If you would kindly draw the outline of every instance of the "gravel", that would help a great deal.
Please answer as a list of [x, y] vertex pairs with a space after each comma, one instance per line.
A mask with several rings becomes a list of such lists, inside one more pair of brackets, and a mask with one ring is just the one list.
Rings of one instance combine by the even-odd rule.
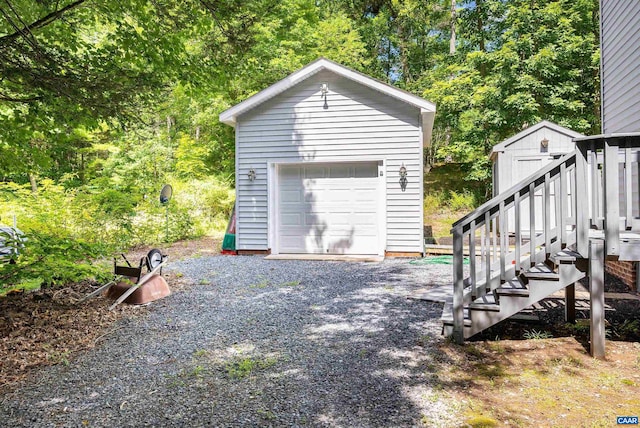
[[35, 377], [4, 396], [0, 402], [0, 425], [16, 427], [81, 426], [127, 427], [132, 426], [301, 426], [358, 427], [453, 426], [455, 413], [441, 395], [434, 368], [439, 355], [441, 305], [405, 298], [419, 288], [451, 284], [451, 265], [413, 265], [399, 258], [376, 263], [265, 260], [260, 257], [216, 257], [194, 258], [172, 263], [169, 268], [194, 284], [150, 306], [149, 314], [121, 321], [103, 339], [102, 345], [68, 362], [40, 370]]

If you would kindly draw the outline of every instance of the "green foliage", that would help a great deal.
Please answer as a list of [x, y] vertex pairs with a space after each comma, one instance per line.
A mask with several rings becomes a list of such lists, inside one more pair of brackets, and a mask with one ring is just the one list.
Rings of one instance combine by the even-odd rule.
[[[175, 195], [168, 208], [170, 241], [224, 230], [233, 205], [235, 162], [234, 129], [218, 121], [219, 113], [265, 88], [321, 55], [424, 97], [438, 104], [430, 158], [458, 162], [455, 180], [434, 180], [451, 185], [447, 188], [434, 188], [426, 181], [425, 211], [471, 209], [489, 196], [490, 163], [486, 155], [493, 145], [544, 118], [585, 133], [599, 130], [598, 2], [594, 0], [507, 0], [458, 1], [457, 18], [452, 22], [449, 0], [346, 1], [264, 0], [215, 2], [208, 0], [91, 2], [87, 0], [38, 1], [12, 0], [0, 20], [0, 216], [17, 215], [19, 226], [32, 237], [28, 254], [48, 254], [71, 262], [68, 277], [81, 278], [80, 266], [87, 275], [97, 275], [89, 261], [93, 256], [126, 246], [165, 240], [166, 209], [157, 202], [157, 193], [164, 183], [172, 183]], [[457, 28], [456, 53], [450, 53], [451, 23]], [[84, 259], [67, 247], [71, 241], [87, 255]], [[52, 282], [64, 272], [41, 278]]]
[[457, 192], [453, 190], [447, 191], [432, 191], [427, 194], [424, 199], [425, 213], [432, 214], [445, 210], [454, 211], [468, 211], [472, 210], [479, 205], [479, 201], [477, 195], [466, 189], [460, 192]]
[[598, 3], [591, 0], [573, 2], [546, 0], [533, 2], [517, 1], [484, 0], [480, 2], [468, 3], [460, 13], [459, 49], [455, 55], [442, 56], [435, 67], [425, 69], [413, 87], [438, 105], [433, 143], [440, 159], [448, 158], [460, 162], [473, 162], [477, 167], [471, 170], [470, 177], [485, 180], [489, 178], [487, 155], [491, 147], [526, 127], [546, 119], [585, 133], [599, 131], [598, 23], [597, 19]]
[[[0, 183], [0, 213], [15, 215], [27, 239], [25, 248], [15, 264], [0, 264], [0, 282], [5, 288], [36, 279], [46, 285], [62, 284], [87, 278], [102, 279], [111, 272], [111, 265], [96, 263], [100, 259], [134, 245], [164, 242], [166, 238], [165, 224], [167, 214], [169, 222], [169, 241], [173, 241], [223, 231], [232, 208], [234, 195], [229, 185], [211, 176], [208, 180], [180, 183], [175, 186], [175, 196], [167, 207], [162, 206], [157, 198], [160, 186], [153, 189], [153, 197], [146, 197], [140, 192], [120, 190], [113, 184], [105, 190], [90, 186], [66, 189], [50, 180], [42, 180], [38, 193], [32, 193], [30, 186], [13, 183]], [[10, 224], [9, 217], [0, 220]]]
[[43, 286], [63, 285], [72, 282], [80, 281], [90, 277], [102, 281], [108, 276], [111, 267], [108, 263], [96, 264], [95, 260], [106, 255], [107, 247], [101, 243], [89, 242], [83, 240], [32, 232], [28, 236], [25, 248], [15, 264], [0, 264], [0, 289], [19, 285], [26, 280], [37, 278]]
[[226, 364], [225, 369], [227, 374], [230, 378], [239, 379], [245, 378], [255, 371], [268, 368], [276, 364], [277, 360], [274, 358], [259, 359], [251, 357], [246, 357], [235, 361], [233, 361]]
[[533, 330], [526, 330], [523, 335], [524, 339], [531, 340], [539, 340], [552, 338], [554, 336], [550, 333], [545, 331], [532, 329]]

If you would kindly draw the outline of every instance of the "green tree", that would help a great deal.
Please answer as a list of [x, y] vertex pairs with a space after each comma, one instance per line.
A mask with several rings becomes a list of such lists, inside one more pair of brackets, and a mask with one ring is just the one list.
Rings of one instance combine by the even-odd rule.
[[439, 66], [424, 72], [417, 87], [422, 87], [424, 96], [438, 104], [434, 145], [438, 146], [440, 156], [476, 164], [470, 175], [475, 178], [489, 179], [487, 153], [493, 145], [526, 127], [547, 119], [581, 132], [593, 132], [599, 128], [598, 106], [599, 102], [597, 16], [598, 4], [595, 0], [565, 1], [538, 0], [532, 1], [513, 0], [508, 2], [485, 0], [468, 4], [460, 19], [467, 19], [460, 34], [460, 50], [450, 58], [442, 58]]

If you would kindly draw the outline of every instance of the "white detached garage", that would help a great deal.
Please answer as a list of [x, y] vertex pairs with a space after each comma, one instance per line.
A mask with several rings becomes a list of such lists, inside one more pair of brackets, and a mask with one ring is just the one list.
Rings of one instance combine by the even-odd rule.
[[319, 59], [221, 114], [219, 120], [236, 128], [236, 247], [239, 252], [260, 252], [276, 254], [423, 254], [423, 147], [429, 145], [436, 105], [421, 98], [376, 80], [326, 59]]

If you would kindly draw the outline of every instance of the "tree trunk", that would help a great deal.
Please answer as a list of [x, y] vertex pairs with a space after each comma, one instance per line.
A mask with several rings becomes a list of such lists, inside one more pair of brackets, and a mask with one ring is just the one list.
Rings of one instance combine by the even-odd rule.
[[483, 0], [476, 0], [477, 22], [477, 29], [479, 37], [479, 50], [484, 53], [485, 50], [485, 41], [483, 24]]
[[85, 184], [85, 163], [84, 152], [80, 154], [80, 164], [79, 177], [82, 184]]
[[457, 0], [451, 0], [451, 9], [450, 13], [451, 15], [450, 26], [451, 30], [450, 43], [450, 55], [456, 54], [456, 12]]
[[[476, 21], [478, 35], [479, 39], [479, 52], [485, 52], [486, 50], [485, 42], [484, 27], [483, 0], [476, 0], [476, 9], [477, 23]], [[483, 61], [479, 66], [480, 75], [485, 78], [487, 74], [486, 65]]]
[[29, 179], [31, 186], [32, 193], [37, 193], [38, 189], [35, 175], [33, 173], [29, 173]]

